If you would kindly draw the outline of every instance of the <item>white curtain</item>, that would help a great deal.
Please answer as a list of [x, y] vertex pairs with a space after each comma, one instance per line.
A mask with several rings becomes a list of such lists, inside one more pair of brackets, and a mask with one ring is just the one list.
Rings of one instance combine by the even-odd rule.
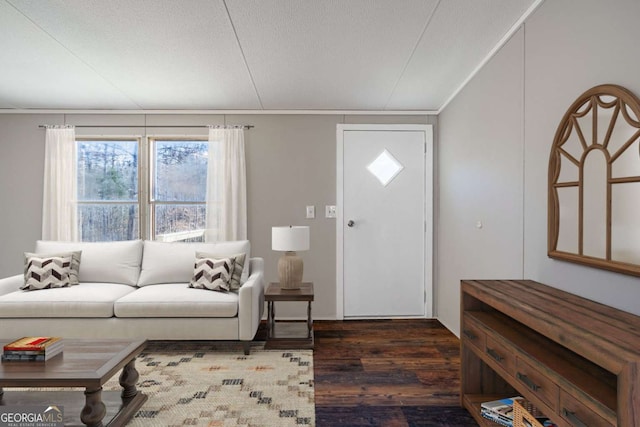
[[240, 128], [223, 129], [209, 128], [209, 154], [207, 188], [207, 230], [205, 234], [205, 241], [218, 241], [241, 240], [247, 239], [246, 169], [245, 162], [244, 137], [244, 130]]
[[43, 207], [42, 237], [45, 240], [76, 241], [78, 237], [76, 195], [77, 187], [75, 129], [69, 126], [46, 128]]

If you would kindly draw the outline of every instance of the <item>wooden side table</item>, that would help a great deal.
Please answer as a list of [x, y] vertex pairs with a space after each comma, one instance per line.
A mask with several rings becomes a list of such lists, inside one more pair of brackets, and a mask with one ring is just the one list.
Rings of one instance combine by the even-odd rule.
[[[313, 349], [314, 345], [313, 323], [312, 316], [312, 302], [314, 299], [314, 294], [313, 283], [309, 282], [302, 283], [300, 289], [282, 289], [279, 283], [271, 282], [265, 292], [265, 301], [267, 301], [268, 318], [267, 322], [268, 328], [268, 336], [265, 345], [265, 349], [285, 349], [289, 348], [306, 349]], [[286, 321], [276, 322], [275, 317], [275, 302], [282, 301], [307, 302], [307, 321]]]

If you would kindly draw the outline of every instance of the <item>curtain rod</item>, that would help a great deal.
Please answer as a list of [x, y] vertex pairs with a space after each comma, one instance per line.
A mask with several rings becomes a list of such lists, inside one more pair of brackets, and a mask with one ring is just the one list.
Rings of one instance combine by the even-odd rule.
[[255, 127], [252, 125], [180, 125], [39, 125], [38, 128], [201, 128], [224, 129], [250, 129]]

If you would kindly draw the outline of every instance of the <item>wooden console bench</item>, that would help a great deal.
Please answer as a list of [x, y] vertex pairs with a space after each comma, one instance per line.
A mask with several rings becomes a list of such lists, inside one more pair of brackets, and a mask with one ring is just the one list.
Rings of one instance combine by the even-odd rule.
[[640, 317], [528, 280], [463, 280], [461, 284], [461, 402], [482, 426], [496, 426], [480, 416], [480, 403], [500, 398], [521, 395], [533, 403], [560, 427], [640, 426]]

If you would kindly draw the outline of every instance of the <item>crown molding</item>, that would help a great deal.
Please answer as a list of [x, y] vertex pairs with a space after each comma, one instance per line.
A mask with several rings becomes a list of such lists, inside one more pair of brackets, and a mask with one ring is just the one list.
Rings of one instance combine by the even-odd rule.
[[155, 115], [222, 115], [330, 115], [432, 115], [437, 115], [439, 111], [433, 110], [353, 110], [110, 110], [88, 109], [0, 109], [0, 114], [103, 114], [142, 115], [146, 114]]

